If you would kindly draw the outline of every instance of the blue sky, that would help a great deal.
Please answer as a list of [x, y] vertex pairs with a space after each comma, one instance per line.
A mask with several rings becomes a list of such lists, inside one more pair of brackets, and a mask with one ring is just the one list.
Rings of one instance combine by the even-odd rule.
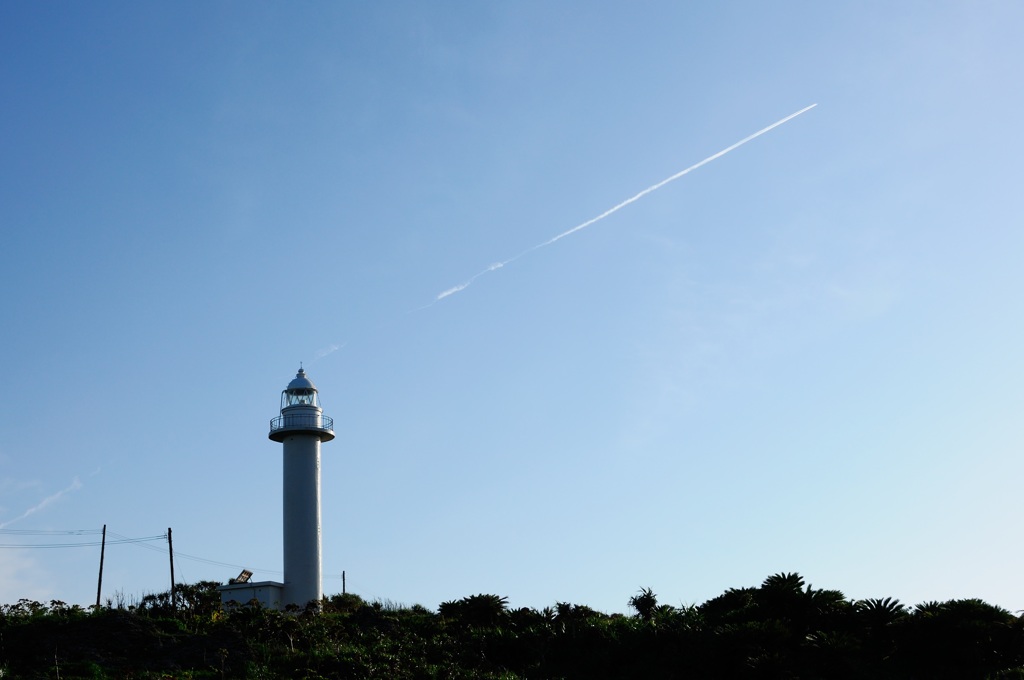
[[[324, 590], [340, 593], [342, 569], [352, 593], [429, 606], [482, 591], [507, 596], [512, 606], [543, 607], [562, 600], [620, 612], [640, 587], [651, 587], [665, 604], [696, 603], [786, 570], [856, 598], [894, 596], [907, 603], [976, 596], [1013, 610], [1024, 609], [1019, 482], [1024, 476], [1021, 184], [1021, 5], [1015, 2], [687, 3], [651, 1], [631, 3], [10, 3], [0, 6], [0, 207], [5, 385], [0, 395], [0, 531], [100, 529], [136, 539], [173, 530], [178, 580], [226, 580], [246, 565], [262, 580], [281, 578], [281, 450], [265, 436], [281, 392], [303, 361], [339, 436], [323, 448]], [[95, 599], [98, 548], [0, 548], [0, 602], [30, 597], [88, 604]], [[165, 544], [108, 546], [103, 596], [139, 596], [168, 587]], [[437, 295], [587, 220], [811, 103], [819, 106], [570, 236], [527, 254], [442, 300]], [[64, 541], [67, 537], [4, 533], [3, 545]]]

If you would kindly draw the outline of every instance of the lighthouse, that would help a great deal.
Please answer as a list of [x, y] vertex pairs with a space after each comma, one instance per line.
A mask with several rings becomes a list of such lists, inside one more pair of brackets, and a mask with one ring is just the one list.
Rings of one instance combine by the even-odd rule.
[[320, 466], [320, 444], [334, 439], [333, 420], [323, 414], [317, 389], [301, 367], [296, 376], [282, 392], [280, 415], [270, 421], [269, 439], [283, 444], [283, 558], [284, 578], [283, 603], [305, 606], [314, 601], [318, 607], [322, 597]]

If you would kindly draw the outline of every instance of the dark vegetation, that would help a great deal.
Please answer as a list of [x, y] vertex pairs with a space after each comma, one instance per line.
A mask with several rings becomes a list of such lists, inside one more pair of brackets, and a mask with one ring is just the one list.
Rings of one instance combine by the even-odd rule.
[[632, 615], [602, 614], [586, 606], [563, 603], [541, 610], [508, 608], [506, 598], [483, 594], [441, 604], [438, 611], [379, 602], [367, 603], [354, 594], [326, 597], [321, 610], [279, 612], [246, 605], [221, 610], [215, 582], [180, 586], [175, 607], [167, 593], [146, 596], [134, 603], [86, 609], [54, 601], [47, 605], [26, 600], [0, 607], [0, 678], [421, 678], [540, 679], [661, 678], [884, 679], [1024, 679], [1024, 626], [1021, 619], [1006, 610], [975, 599], [929, 602], [910, 608], [891, 598], [851, 601], [838, 591], [811, 588], [798, 574], [776, 574], [754, 588], [732, 589], [700, 605], [677, 607], [659, 603], [653, 591], [644, 588], [629, 600]]

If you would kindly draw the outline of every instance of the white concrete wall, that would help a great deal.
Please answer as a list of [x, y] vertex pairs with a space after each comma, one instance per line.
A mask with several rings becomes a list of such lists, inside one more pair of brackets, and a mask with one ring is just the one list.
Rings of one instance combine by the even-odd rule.
[[298, 433], [287, 435], [283, 442], [283, 558], [286, 603], [304, 606], [311, 601], [319, 602], [322, 597], [321, 537], [320, 470], [320, 436], [316, 433]]
[[269, 609], [283, 610], [284, 606], [284, 585], [280, 583], [267, 581], [261, 582], [223, 585], [218, 588], [221, 594], [221, 600], [222, 606], [234, 602], [241, 606], [249, 605], [254, 598], [262, 606]]

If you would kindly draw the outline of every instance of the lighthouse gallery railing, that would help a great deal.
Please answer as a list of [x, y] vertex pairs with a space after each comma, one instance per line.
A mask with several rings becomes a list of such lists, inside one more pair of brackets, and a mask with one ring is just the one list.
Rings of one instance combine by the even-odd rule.
[[286, 414], [273, 418], [270, 422], [270, 432], [286, 429], [312, 429], [333, 431], [333, 418], [324, 415], [308, 414]]

